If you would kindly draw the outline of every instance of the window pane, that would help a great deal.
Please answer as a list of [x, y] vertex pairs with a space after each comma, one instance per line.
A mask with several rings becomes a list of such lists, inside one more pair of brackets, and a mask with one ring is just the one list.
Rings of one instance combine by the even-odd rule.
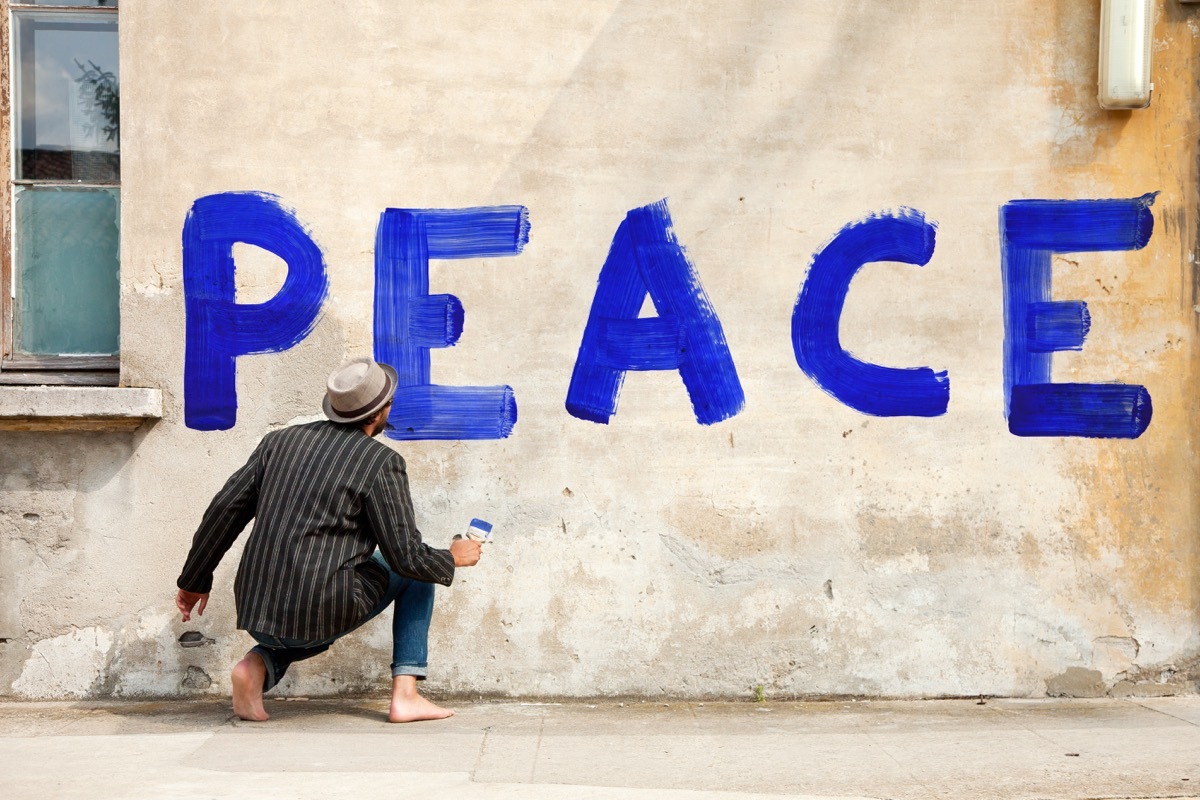
[[14, 355], [95, 354], [116, 355], [119, 341], [119, 191], [115, 189], [91, 189], [60, 187], [16, 187], [16, 221], [14, 325]]
[[30, 180], [71, 180], [89, 182], [115, 182], [119, 180], [119, 77], [117, 20], [114, 14], [14, 11], [15, 42], [16, 178]]

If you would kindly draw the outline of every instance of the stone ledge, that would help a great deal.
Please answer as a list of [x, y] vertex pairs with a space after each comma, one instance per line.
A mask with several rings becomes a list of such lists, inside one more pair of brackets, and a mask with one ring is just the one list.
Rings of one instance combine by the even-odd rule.
[[17, 431], [65, 431], [132, 430], [149, 420], [161, 419], [162, 414], [162, 395], [159, 389], [143, 388], [45, 386], [0, 386], [0, 430]]

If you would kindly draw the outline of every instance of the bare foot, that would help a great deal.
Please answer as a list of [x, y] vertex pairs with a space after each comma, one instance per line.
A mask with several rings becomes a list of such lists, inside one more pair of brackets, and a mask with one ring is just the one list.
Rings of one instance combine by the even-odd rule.
[[398, 676], [393, 679], [392, 698], [389, 713], [389, 722], [400, 723], [428, 720], [444, 719], [453, 715], [453, 710], [439, 707], [416, 692], [416, 679], [411, 676]]
[[389, 712], [389, 722], [400, 723], [427, 720], [443, 719], [454, 715], [453, 710], [440, 707], [418, 694], [411, 698], [393, 698], [391, 704]]
[[249, 652], [232, 670], [232, 697], [234, 714], [241, 719], [251, 721], [265, 721], [270, 717], [263, 707], [262, 690], [266, 669], [261, 657], [257, 653]]

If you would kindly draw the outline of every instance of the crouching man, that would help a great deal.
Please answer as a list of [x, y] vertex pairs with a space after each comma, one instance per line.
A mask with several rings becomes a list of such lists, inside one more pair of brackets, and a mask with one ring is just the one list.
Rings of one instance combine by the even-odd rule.
[[373, 438], [385, 429], [397, 382], [395, 370], [366, 358], [348, 362], [329, 376], [323, 408], [328, 420], [267, 433], [244, 466], [234, 473], [206, 510], [178, 581], [177, 605], [186, 623], [195, 607], [202, 614], [209, 598], [215, 567], [249, 521], [256, 521], [244, 549], [235, 581], [237, 623], [258, 642], [232, 670], [234, 714], [245, 720], [267, 720], [261, 695], [280, 681], [291, 664], [323, 653], [333, 642], [393, 606], [392, 695], [389, 718], [394, 723], [449, 717], [453, 712], [432, 703], [417, 692], [417, 682], [426, 677], [428, 632], [434, 599], [434, 584], [451, 585], [456, 568], [475, 565], [481, 556], [480, 542], [456, 538], [448, 551], [426, 546], [416, 526], [404, 461], [400, 455]]

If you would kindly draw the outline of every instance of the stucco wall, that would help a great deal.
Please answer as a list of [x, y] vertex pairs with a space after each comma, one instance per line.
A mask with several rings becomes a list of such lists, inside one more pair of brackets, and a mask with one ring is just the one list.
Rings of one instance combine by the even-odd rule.
[[[760, 683], [767, 695], [940, 696], [1195, 690], [1200, 600], [1195, 458], [1197, 59], [1200, 13], [1163, 1], [1155, 36], [1154, 105], [1138, 112], [1104, 112], [1095, 103], [1098, 4], [1092, 0], [1037, 2], [395, 3], [385, 0], [177, 3], [122, 0], [122, 383], [163, 390], [165, 419], [132, 433], [0, 433], [0, 694], [30, 697], [228, 692], [228, 666], [249, 644], [232, 617], [232, 580], [240, 544], [224, 560], [207, 615], [185, 627], [173, 607], [174, 581], [205, 503], [268, 430], [317, 415], [326, 373], [346, 358], [373, 352], [374, 236], [382, 209], [525, 205], [532, 230], [519, 256], [433, 262], [431, 290], [458, 295], [466, 311], [462, 341], [432, 354], [435, 383], [512, 386], [520, 417], [505, 440], [392, 442], [406, 456], [422, 531], [442, 546], [475, 515], [495, 523], [497, 542], [439, 598], [432, 637], [431, 686], [457, 692], [538, 695], [654, 694], [747, 696]], [[1136, 439], [1012, 436], [1005, 421], [1003, 293], [998, 209], [1012, 199], [1133, 198], [1155, 191], [1153, 237], [1143, 250], [1056, 256], [1054, 297], [1087, 300], [1093, 325], [1083, 351], [1054, 355], [1055, 381], [1141, 383], [1154, 399], [1151, 425]], [[237, 425], [221, 432], [185, 426], [182, 222], [198, 197], [230, 191], [272, 192], [292, 209], [324, 254], [331, 289], [313, 333], [289, 350], [237, 359]], [[723, 330], [746, 398], [744, 410], [717, 425], [699, 425], [677, 371], [629, 372], [608, 426], [575, 419], [563, 406], [602, 263], [627, 211], [663, 198]], [[873, 263], [855, 277], [840, 325], [843, 346], [866, 362], [948, 371], [949, 410], [934, 418], [865, 416], [826, 394], [798, 368], [791, 341], [792, 310], [814, 254], [848, 223], [907, 207], [937, 223], [936, 249], [927, 266]], [[381, 621], [292, 672], [280, 691], [310, 695], [384, 686], [389, 649], [387, 624]], [[239, 302], [262, 302], [280, 287], [285, 269], [273, 256], [238, 247]], [[213, 643], [182, 650], [176, 638], [200, 629]]]

